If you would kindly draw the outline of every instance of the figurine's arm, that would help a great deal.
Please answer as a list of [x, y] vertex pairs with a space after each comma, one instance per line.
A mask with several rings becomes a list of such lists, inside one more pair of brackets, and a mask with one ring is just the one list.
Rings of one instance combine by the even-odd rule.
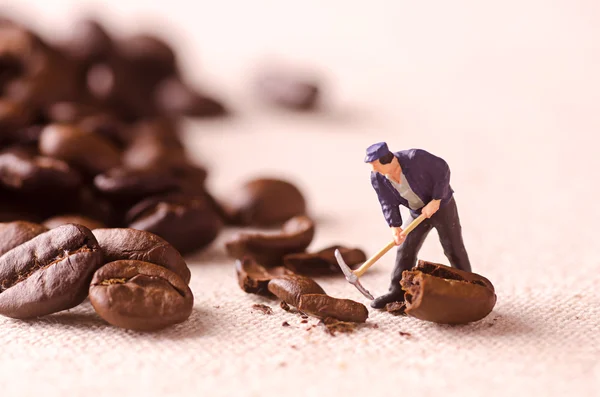
[[419, 150], [419, 155], [421, 162], [423, 168], [427, 170], [432, 179], [433, 183], [432, 200], [441, 200], [446, 196], [448, 192], [451, 173], [447, 162], [441, 158], [423, 150]]
[[382, 210], [384, 216], [386, 221], [390, 227], [402, 227], [402, 219], [399, 207], [399, 204], [394, 202], [389, 196], [386, 192], [382, 191], [382, 187], [380, 185], [375, 172], [371, 172], [371, 183], [377, 194]]

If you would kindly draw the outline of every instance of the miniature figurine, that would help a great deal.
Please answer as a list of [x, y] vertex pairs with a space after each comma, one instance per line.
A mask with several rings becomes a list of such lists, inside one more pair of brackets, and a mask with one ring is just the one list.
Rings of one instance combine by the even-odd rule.
[[[371, 182], [380, 202], [384, 217], [391, 230], [397, 246], [397, 254], [389, 292], [373, 300], [370, 305], [375, 308], [384, 308], [387, 303], [404, 301], [404, 294], [400, 282], [403, 270], [409, 270], [416, 265], [417, 255], [431, 229], [436, 228], [445, 254], [453, 267], [466, 271], [471, 271], [470, 261], [464, 245], [457, 207], [450, 184], [450, 170], [446, 161], [422, 149], [411, 149], [392, 153], [385, 142], [378, 142], [367, 148], [364, 162], [372, 165]], [[408, 235], [403, 233], [401, 216], [399, 205], [408, 207], [412, 221], [422, 214], [427, 218]]]

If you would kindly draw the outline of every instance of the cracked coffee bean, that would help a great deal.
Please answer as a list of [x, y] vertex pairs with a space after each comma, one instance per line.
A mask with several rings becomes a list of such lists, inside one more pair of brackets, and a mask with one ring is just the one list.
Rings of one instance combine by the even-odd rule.
[[0, 315], [21, 319], [43, 316], [77, 306], [86, 298], [90, 281], [94, 272], [103, 264], [103, 256], [98, 243], [89, 229], [79, 225], [65, 225], [41, 234], [9, 251], [0, 257]]
[[296, 275], [286, 275], [272, 279], [268, 284], [268, 290], [277, 297], [287, 303], [295, 307], [299, 307], [300, 297], [307, 294], [326, 294], [324, 290], [313, 280], [307, 277]]
[[43, 222], [43, 225], [49, 229], [53, 229], [60, 226], [67, 224], [77, 224], [82, 225], [86, 227], [91, 230], [101, 228], [105, 228], [105, 225], [101, 222], [94, 219], [89, 218], [82, 215], [78, 215], [72, 214], [73, 215], [66, 214], [68, 215], [60, 215], [50, 218]]
[[188, 253], [204, 248], [215, 240], [222, 227], [222, 223], [219, 217], [208, 203], [201, 197], [195, 197], [182, 194], [172, 194], [168, 195], [158, 196], [149, 198], [139, 203], [128, 212], [127, 219], [130, 228], [151, 232], [165, 239], [183, 254]]
[[313, 276], [335, 274], [343, 274], [334, 255], [335, 250], [339, 249], [342, 256], [345, 262], [352, 270], [366, 261], [366, 255], [362, 250], [355, 248], [348, 248], [337, 245], [335, 245], [313, 253], [299, 253], [289, 254], [283, 257], [284, 266], [294, 272], [294, 273]]
[[229, 256], [235, 259], [241, 259], [247, 256], [254, 258], [260, 264], [267, 267], [280, 266], [283, 262], [283, 257], [288, 254], [304, 251], [311, 242], [314, 236], [314, 223], [307, 216], [299, 216], [291, 219], [283, 225], [281, 232], [274, 234], [257, 232], [253, 233], [248, 233], [244, 232], [240, 233], [226, 243], [226, 249]]
[[101, 136], [85, 132], [75, 126], [52, 124], [44, 128], [40, 137], [39, 149], [42, 154], [62, 160], [76, 167], [85, 171], [91, 175], [96, 175], [118, 166], [120, 163], [120, 152], [112, 143]]
[[49, 230], [44, 226], [39, 224], [23, 221], [13, 221], [15, 222], [0, 223], [0, 256], [1, 256], [12, 249], [30, 240], [40, 234], [44, 233]]
[[269, 281], [280, 276], [293, 274], [289, 270], [281, 266], [269, 269], [266, 269], [251, 258], [245, 258], [241, 260], [236, 260], [235, 267], [239, 285], [242, 290], [248, 293], [251, 293], [270, 296], [271, 294], [268, 289]]
[[95, 310], [104, 320], [113, 325], [122, 328], [140, 331], [153, 331], [165, 328], [182, 322], [188, 319], [192, 312], [194, 300], [192, 292], [186, 283], [176, 274], [165, 268], [151, 263], [134, 260], [121, 260], [108, 263], [96, 271], [89, 287], [89, 293], [90, 301]]
[[271, 226], [283, 223], [292, 218], [306, 213], [306, 201], [299, 188], [289, 182], [283, 180], [270, 178], [252, 179], [230, 194], [228, 199], [222, 202], [231, 222], [235, 224], [258, 226]]
[[427, 321], [446, 324], [462, 324], [481, 320], [492, 311], [497, 299], [493, 285], [488, 279], [477, 274], [430, 262], [419, 260], [418, 264], [411, 271], [404, 271], [400, 284], [405, 292], [406, 314]]
[[165, 114], [180, 116], [205, 117], [223, 116], [227, 114], [228, 112], [224, 105], [216, 99], [196, 91], [191, 88], [178, 79], [168, 79], [160, 83], [157, 88], [155, 94], [157, 105]]
[[94, 229], [93, 233], [97, 240], [104, 254], [105, 260], [107, 262], [122, 260], [134, 260], [152, 263], [161, 266], [170, 270], [182, 278], [184, 282], [189, 283], [191, 276], [190, 271], [185, 261], [181, 255], [173, 246], [163, 239], [151, 233], [134, 229], [120, 228]]
[[264, 70], [256, 79], [255, 86], [258, 97], [267, 103], [283, 108], [299, 111], [313, 110], [319, 105], [320, 91], [318, 82], [313, 78], [307, 78], [291, 71], [273, 70]]
[[322, 319], [330, 317], [341, 321], [350, 322], [365, 322], [368, 317], [368, 310], [363, 304], [351, 300], [334, 298], [330, 296], [322, 294], [302, 294], [299, 299], [298, 309], [303, 312]]

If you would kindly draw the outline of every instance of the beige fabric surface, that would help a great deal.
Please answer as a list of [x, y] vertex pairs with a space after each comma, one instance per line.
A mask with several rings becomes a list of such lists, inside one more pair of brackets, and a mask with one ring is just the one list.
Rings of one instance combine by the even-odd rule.
[[[191, 79], [221, 93], [237, 114], [228, 121], [187, 121], [184, 136], [195, 158], [212, 169], [208, 183], [219, 198], [236, 193], [235, 188], [249, 177], [267, 175], [292, 179], [304, 190], [318, 229], [310, 250], [338, 243], [361, 247], [371, 256], [391, 239], [369, 180], [369, 169], [362, 161], [367, 145], [384, 139], [394, 151], [417, 146], [447, 159], [473, 270], [488, 277], [496, 287], [499, 302], [488, 317], [477, 323], [461, 326], [443, 326], [371, 310], [368, 324], [352, 334], [332, 337], [316, 327], [308, 332], [298, 316], [282, 311], [276, 302], [243, 293], [237, 286], [232, 261], [224, 256], [223, 243], [235, 230], [226, 230], [209, 250], [188, 257], [196, 306], [188, 322], [152, 335], [130, 332], [105, 325], [87, 302], [76, 309], [28, 322], [0, 319], [0, 389], [3, 396], [164, 396], [168, 395], [215, 396], [597, 396], [600, 389], [600, 284], [597, 228], [600, 220], [598, 207], [600, 54], [599, 6], [594, 1], [414, 2], [289, 1], [265, 1], [150, 4], [139, 2], [111, 2], [103, 8], [116, 29], [135, 30], [145, 25], [127, 23], [142, 9], [165, 17], [164, 33], [187, 39], [177, 44]], [[264, 54], [276, 54], [326, 71], [328, 111], [315, 115], [294, 115], [265, 108], [253, 100], [248, 87], [250, 66]], [[65, 30], [65, 10], [72, 12], [74, 1], [41, 2], [18, 2], [33, 21], [48, 32]], [[364, 285], [377, 295], [386, 292], [395, 254], [390, 252], [362, 278]], [[351, 285], [336, 277], [317, 279], [329, 294], [369, 304]], [[420, 258], [447, 264], [434, 231], [420, 253]], [[252, 310], [253, 303], [266, 303], [275, 309], [271, 317]]]

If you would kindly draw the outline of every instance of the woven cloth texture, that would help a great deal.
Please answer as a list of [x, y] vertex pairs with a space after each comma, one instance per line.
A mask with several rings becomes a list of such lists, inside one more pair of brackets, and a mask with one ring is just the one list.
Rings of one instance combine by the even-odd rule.
[[[474, 324], [455, 326], [439, 325], [370, 309], [368, 323], [351, 334], [327, 335], [312, 317], [305, 325], [298, 315], [283, 311], [275, 301], [244, 293], [237, 285], [232, 260], [226, 257], [222, 243], [237, 231], [226, 229], [210, 248], [186, 258], [192, 270], [191, 287], [196, 298], [189, 321], [157, 333], [143, 334], [111, 327], [99, 318], [88, 301], [77, 308], [30, 322], [0, 318], [0, 384], [3, 396], [280, 396], [597, 396], [600, 389], [600, 286], [597, 224], [600, 220], [598, 179], [600, 114], [597, 110], [600, 88], [599, 6], [593, 1], [522, 1], [488, 2], [329, 1], [277, 2], [264, 0], [155, 4], [136, 2], [108, 2], [102, 9], [123, 32], [143, 27], [129, 22], [144, 7], [165, 16], [169, 27], [177, 26], [183, 66], [195, 82], [204, 82], [237, 110], [234, 118], [221, 121], [185, 121], [184, 138], [194, 159], [210, 168], [208, 184], [218, 198], [234, 195], [242, 182], [254, 176], [282, 177], [296, 182], [305, 194], [318, 229], [309, 251], [338, 243], [363, 249], [370, 257], [392, 238], [369, 181], [369, 167], [362, 162], [367, 145], [385, 140], [393, 151], [418, 146], [442, 157], [449, 163], [465, 241], [474, 271], [488, 277], [496, 287], [498, 302], [490, 316]], [[250, 64], [266, 51], [315, 66], [326, 72], [325, 111], [312, 115], [300, 115], [260, 106], [249, 91]], [[21, 1], [19, 6], [40, 29], [60, 35], [73, 1], [47, 2]], [[387, 290], [395, 255], [392, 250], [367, 272], [361, 281], [375, 296]], [[341, 277], [316, 278], [330, 295], [370, 303]], [[418, 257], [447, 264], [434, 230]], [[272, 306], [274, 314], [268, 316], [251, 308], [256, 302]]]

